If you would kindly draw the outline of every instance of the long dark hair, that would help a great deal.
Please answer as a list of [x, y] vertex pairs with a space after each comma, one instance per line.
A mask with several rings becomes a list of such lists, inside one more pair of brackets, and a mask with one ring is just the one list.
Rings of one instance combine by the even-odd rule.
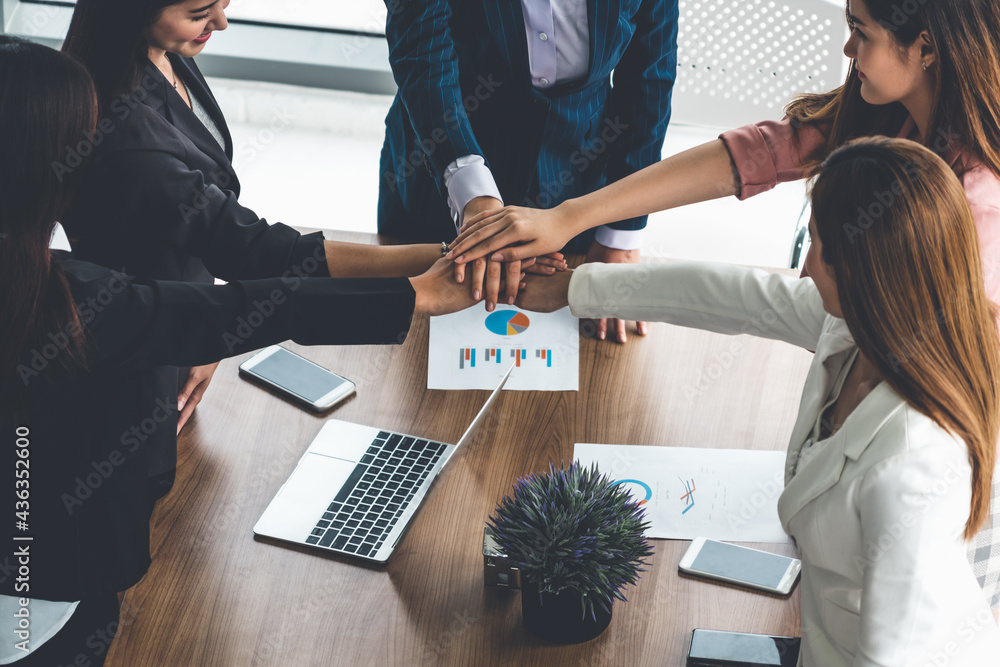
[[832, 265], [844, 318], [861, 352], [874, 363], [884, 381], [910, 404], [967, 444], [972, 472], [972, 501], [964, 537], [971, 538], [988, 515], [1000, 417], [1000, 346], [992, 303], [986, 297], [976, 226], [961, 183], [950, 167], [931, 150], [905, 139], [877, 137], [852, 141], [826, 158], [812, 191], [812, 209], [825, 263]]
[[102, 110], [115, 98], [138, 87], [148, 62], [149, 45], [143, 32], [155, 23], [165, 8], [177, 4], [184, 0], [78, 0], [62, 50], [78, 59], [85, 65], [92, 76]]
[[[901, 49], [910, 47], [924, 30], [928, 32], [936, 59], [927, 72], [933, 79], [933, 111], [925, 136], [928, 145], [941, 154], [953, 137], [1000, 178], [1000, 22], [1000, 3], [995, 0], [937, 0], [930, 2], [900, 3], [896, 0], [853, 0], [863, 3], [874, 20], [890, 32], [895, 42]], [[818, 148], [807, 167], [815, 168], [831, 152], [853, 138], [877, 135], [895, 136], [907, 115], [906, 109], [898, 102], [881, 106], [871, 105], [862, 99], [857, 68], [852, 61], [845, 85], [829, 93], [802, 95], [791, 102], [784, 112], [794, 121], [805, 123], [830, 123], [830, 129], [826, 143]]]
[[56, 221], [63, 215], [71, 199], [77, 170], [68, 166], [66, 157], [71, 147], [86, 141], [96, 126], [97, 111], [94, 88], [84, 67], [73, 59], [50, 48], [0, 34], [0, 143], [4, 148], [0, 156], [0, 350], [0, 404], [20, 400], [33, 375], [27, 372], [31, 350], [40, 351], [51, 343], [58, 348], [58, 361], [50, 355], [43, 361], [70, 369], [83, 363], [83, 337], [78, 314], [65, 277], [51, 259], [49, 245]]

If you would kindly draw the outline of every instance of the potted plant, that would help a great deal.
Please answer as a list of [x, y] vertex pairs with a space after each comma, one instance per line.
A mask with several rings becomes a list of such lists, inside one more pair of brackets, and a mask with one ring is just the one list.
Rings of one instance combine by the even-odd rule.
[[601, 634], [610, 622], [614, 598], [626, 601], [623, 592], [626, 585], [635, 584], [653, 550], [643, 534], [649, 524], [639, 503], [632, 498], [627, 490], [600, 473], [594, 465], [587, 469], [575, 461], [566, 469], [550, 466], [549, 473], [531, 474], [516, 481], [512, 496], [505, 497], [498, 505], [488, 524], [500, 549], [521, 572], [523, 622], [531, 632], [545, 639], [564, 644], [584, 642]]

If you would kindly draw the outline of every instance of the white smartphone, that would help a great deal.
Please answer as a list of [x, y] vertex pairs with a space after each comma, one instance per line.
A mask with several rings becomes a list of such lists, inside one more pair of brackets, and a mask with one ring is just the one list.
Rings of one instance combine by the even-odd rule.
[[241, 376], [266, 384], [316, 412], [324, 412], [355, 393], [356, 387], [353, 382], [322, 367], [279, 345], [273, 345], [261, 351], [240, 365], [239, 369]]
[[694, 539], [678, 566], [679, 571], [690, 576], [716, 580], [735, 585], [784, 596], [789, 595], [798, 579], [801, 571], [801, 560], [794, 559], [750, 548], [698, 537]]

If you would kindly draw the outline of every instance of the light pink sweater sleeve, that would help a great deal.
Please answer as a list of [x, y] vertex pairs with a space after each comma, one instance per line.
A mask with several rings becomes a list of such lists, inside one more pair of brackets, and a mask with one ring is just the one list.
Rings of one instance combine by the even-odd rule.
[[826, 139], [819, 128], [809, 123], [794, 129], [788, 116], [779, 121], [766, 121], [741, 127], [721, 134], [719, 138], [724, 142], [734, 162], [740, 178], [741, 189], [737, 197], [742, 200], [771, 189], [779, 183], [801, 179], [806, 175], [802, 167], [807, 158]]
[[976, 223], [987, 296], [996, 303], [1000, 303], [1000, 181], [984, 164], [978, 164], [960, 177]]

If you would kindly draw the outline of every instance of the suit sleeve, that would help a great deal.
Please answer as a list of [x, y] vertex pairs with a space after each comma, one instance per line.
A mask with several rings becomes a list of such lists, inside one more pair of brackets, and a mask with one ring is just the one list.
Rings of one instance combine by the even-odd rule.
[[569, 304], [574, 315], [581, 318], [617, 318], [644, 321], [658, 321], [725, 334], [747, 334], [786, 342], [815, 351], [827, 316], [812, 279], [795, 279], [781, 274], [730, 265], [693, 262], [671, 262], [662, 264], [585, 264], [575, 270], [569, 289]]
[[239, 203], [234, 192], [208, 183], [205, 174], [187, 166], [181, 156], [167, 150], [130, 150], [113, 153], [103, 157], [98, 167], [99, 172], [89, 181], [99, 188], [114, 188], [113, 192], [88, 192], [96, 211], [111, 202], [120, 209], [114, 212], [115, 217], [135, 226], [119, 231], [123, 235], [141, 238], [143, 243], [158, 243], [170, 247], [178, 247], [201, 260], [214, 276], [227, 280], [256, 279], [280, 276], [288, 272], [316, 277], [329, 277], [322, 233], [303, 235], [284, 224], [271, 224]]
[[[662, 148], [671, 111], [671, 92], [676, 77], [678, 8], [678, 0], [643, 0], [639, 10], [635, 17], [636, 31], [614, 71], [612, 94], [608, 115], [609, 126], [622, 128], [622, 135], [609, 143], [607, 173], [609, 183], [619, 180], [660, 160]], [[626, 230], [643, 229], [646, 224], [646, 215], [613, 223], [612, 228]]]
[[162, 281], [140, 284], [131, 282], [127, 276], [91, 265], [84, 265], [89, 277], [72, 285], [89, 344], [88, 362], [91, 368], [102, 366], [142, 370], [164, 365], [191, 366], [206, 364], [290, 339], [304, 345], [400, 344], [405, 340], [412, 317], [415, 295], [406, 278], [339, 279], [335, 278], [281, 278], [233, 282], [221, 286]]
[[741, 188], [738, 199], [743, 200], [774, 188], [777, 184], [802, 179], [807, 175], [802, 166], [811, 154], [827, 140], [823, 130], [815, 125], [799, 125], [797, 130], [787, 116], [780, 121], [768, 121], [752, 124], [723, 133], [719, 138], [724, 142], [737, 169]]
[[463, 155], [484, 155], [474, 135], [464, 105], [459, 79], [459, 65], [450, 29], [452, 13], [448, 0], [401, 0], [393, 3], [387, 0], [388, 14], [386, 28], [390, 62], [399, 97], [407, 112], [418, 140], [425, 146], [433, 146], [433, 150], [422, 149], [431, 167], [436, 182], [444, 192], [444, 176], [447, 166]]

